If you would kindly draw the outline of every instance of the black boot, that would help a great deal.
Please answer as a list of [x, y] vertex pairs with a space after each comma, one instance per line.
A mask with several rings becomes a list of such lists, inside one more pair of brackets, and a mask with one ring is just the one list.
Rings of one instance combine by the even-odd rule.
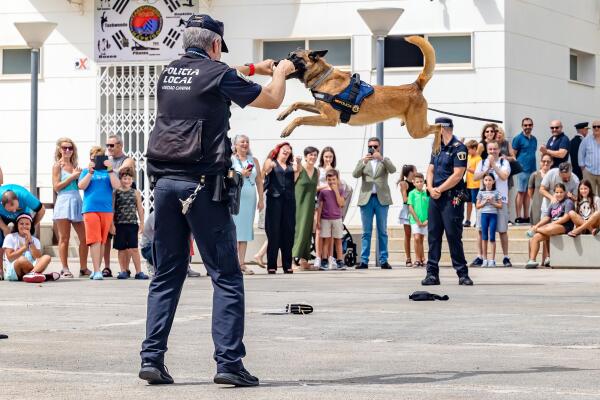
[[440, 285], [440, 283], [439, 276], [435, 275], [430, 275], [428, 274], [425, 279], [423, 279], [421, 283], [423, 286]]
[[142, 362], [140, 371], [139, 372], [139, 378], [148, 381], [149, 384], [173, 384], [174, 380], [169, 373], [164, 364], [160, 364], [149, 362]]
[[459, 285], [473, 286], [473, 282], [471, 279], [468, 275], [464, 275], [466, 276], [459, 277]]
[[214, 383], [219, 384], [231, 385], [239, 387], [244, 387], [259, 386], [259, 379], [256, 377], [251, 375], [245, 368], [241, 370], [233, 373], [229, 372], [225, 372], [217, 373], [214, 378]]

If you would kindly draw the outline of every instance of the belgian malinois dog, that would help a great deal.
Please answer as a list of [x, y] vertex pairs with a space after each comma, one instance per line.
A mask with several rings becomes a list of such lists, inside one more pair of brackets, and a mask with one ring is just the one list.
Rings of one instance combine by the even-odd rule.
[[[357, 114], [352, 115], [348, 123], [352, 126], [359, 126], [377, 123], [394, 117], [399, 118], [404, 122], [411, 137], [417, 139], [422, 138], [435, 133], [434, 150], [438, 151], [441, 144], [441, 125], [430, 125], [427, 121], [427, 102], [423, 94], [423, 89], [432, 76], [435, 66], [435, 51], [429, 42], [420, 36], [411, 36], [404, 39], [419, 47], [424, 55], [424, 68], [414, 83], [397, 86], [374, 86], [374, 93], [364, 99]], [[306, 87], [320, 92], [335, 95], [339, 94], [350, 84], [351, 74], [335, 69], [323, 58], [328, 50], [313, 51], [309, 50], [298, 50], [289, 54], [288, 59], [292, 61], [296, 67], [296, 71], [289, 77], [296, 77], [302, 81]], [[336, 110], [327, 102], [315, 100], [315, 103], [295, 102], [279, 115], [277, 120], [283, 120], [294, 111], [298, 109], [318, 114], [313, 116], [296, 117], [283, 131], [280, 137], [288, 137], [296, 127], [303, 125], [324, 126], [336, 126], [340, 121], [340, 111]]]

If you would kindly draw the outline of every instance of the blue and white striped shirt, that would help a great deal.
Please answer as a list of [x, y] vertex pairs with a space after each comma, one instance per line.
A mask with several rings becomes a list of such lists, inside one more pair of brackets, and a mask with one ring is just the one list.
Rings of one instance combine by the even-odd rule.
[[590, 173], [594, 175], [600, 175], [600, 144], [596, 139], [593, 134], [588, 134], [582, 141], [579, 149], [578, 156], [578, 162], [581, 167], [586, 169]]

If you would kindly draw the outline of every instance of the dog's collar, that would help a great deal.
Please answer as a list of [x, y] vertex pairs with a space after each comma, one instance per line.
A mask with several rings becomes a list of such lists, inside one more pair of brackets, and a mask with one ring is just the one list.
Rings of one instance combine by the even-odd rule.
[[331, 67], [321, 75], [312, 85], [308, 86], [307, 87], [311, 90], [313, 90], [317, 88], [325, 79], [331, 75], [334, 69], [332, 68], [334, 67]]

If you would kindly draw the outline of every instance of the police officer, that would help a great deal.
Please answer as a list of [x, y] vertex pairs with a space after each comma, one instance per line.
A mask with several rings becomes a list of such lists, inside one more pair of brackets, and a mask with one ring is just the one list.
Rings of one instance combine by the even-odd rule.
[[439, 261], [441, 256], [442, 238], [444, 231], [448, 242], [453, 266], [459, 278], [459, 285], [474, 285], [469, 276], [462, 241], [464, 202], [466, 198], [465, 185], [463, 178], [467, 164], [467, 147], [453, 135], [453, 121], [449, 118], [442, 117], [436, 119], [434, 123], [442, 125], [441, 131], [442, 143], [440, 153], [432, 154], [427, 173], [427, 185], [431, 197], [428, 212], [428, 237], [429, 253], [426, 278], [422, 281], [422, 285], [439, 285]]
[[[223, 39], [224, 24], [206, 15], [193, 15], [187, 22], [183, 35], [185, 55], [167, 66], [157, 82], [158, 111], [155, 126], [150, 136], [147, 151], [148, 173], [154, 183], [155, 237], [152, 250], [156, 273], [149, 289], [147, 312], [146, 339], [142, 342], [140, 378], [152, 384], [168, 384], [174, 382], [164, 365], [164, 355], [167, 349], [167, 342], [187, 271], [189, 256], [189, 238], [192, 233], [214, 287], [212, 321], [212, 335], [215, 348], [214, 357], [218, 368], [213, 382], [238, 386], [256, 386], [260, 381], [246, 370], [242, 362], [245, 352], [243, 341], [244, 325], [244, 292], [243, 279], [237, 256], [235, 227], [230, 214], [224, 181], [231, 164], [231, 142], [227, 135], [229, 129], [230, 107], [232, 101], [242, 108], [248, 105], [261, 108], [274, 109], [280, 106], [284, 98], [286, 75], [294, 72], [293, 63], [283, 59], [273, 71], [274, 61], [270, 60], [234, 69], [219, 61], [222, 53], [229, 51]], [[264, 88], [244, 77], [255, 74], [272, 75], [272, 81]]]

